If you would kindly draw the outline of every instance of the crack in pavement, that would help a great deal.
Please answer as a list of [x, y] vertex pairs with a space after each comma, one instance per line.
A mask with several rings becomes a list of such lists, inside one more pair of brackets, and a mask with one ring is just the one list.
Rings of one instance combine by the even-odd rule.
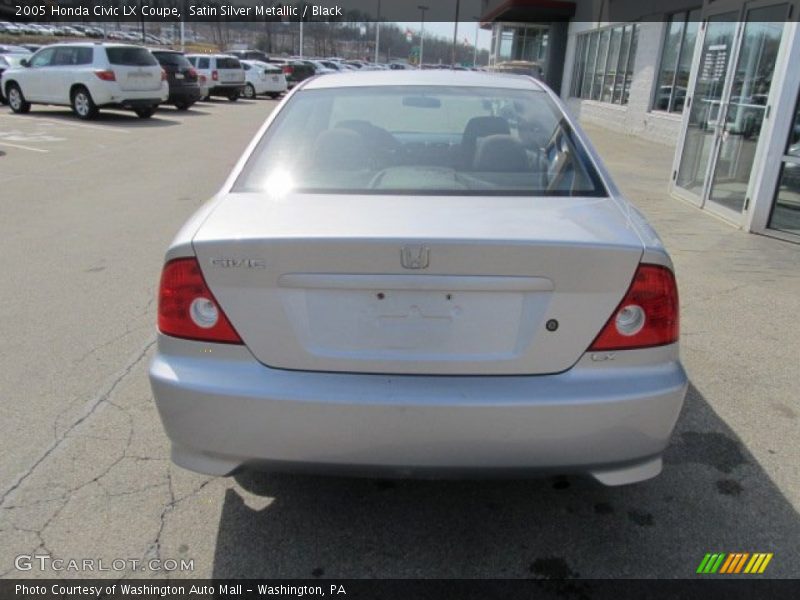
[[146, 356], [150, 350], [156, 343], [156, 339], [152, 338], [142, 349], [116, 376], [107, 389], [98, 395], [85, 413], [73, 422], [50, 446], [0, 497], [0, 507], [4, 504], [10, 495], [17, 490], [24, 481], [28, 479], [43, 462], [56, 451], [66, 438], [68, 434], [89, 418], [103, 403], [109, 399], [119, 385]]

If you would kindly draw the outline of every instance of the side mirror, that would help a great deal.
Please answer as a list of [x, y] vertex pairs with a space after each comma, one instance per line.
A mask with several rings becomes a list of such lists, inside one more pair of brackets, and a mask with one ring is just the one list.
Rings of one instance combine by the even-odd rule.
[[20, 65], [23, 67], [30, 67], [30, 61], [27, 59], [23, 59], [20, 61]]

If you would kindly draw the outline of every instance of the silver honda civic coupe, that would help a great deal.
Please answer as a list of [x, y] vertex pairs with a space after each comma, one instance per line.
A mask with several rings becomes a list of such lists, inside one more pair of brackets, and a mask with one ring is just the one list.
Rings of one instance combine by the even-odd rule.
[[148, 374], [176, 464], [201, 473], [227, 476], [240, 468], [405, 476], [514, 475], [547, 471], [584, 473], [607, 485], [634, 483], [657, 475], [685, 396], [688, 381], [679, 359], [677, 289], [671, 261], [655, 232], [620, 193], [585, 136], [554, 93], [533, 78], [485, 73], [405, 70], [332, 74], [302, 82], [270, 115], [220, 191], [186, 223], [166, 253], [158, 297], [158, 348]]

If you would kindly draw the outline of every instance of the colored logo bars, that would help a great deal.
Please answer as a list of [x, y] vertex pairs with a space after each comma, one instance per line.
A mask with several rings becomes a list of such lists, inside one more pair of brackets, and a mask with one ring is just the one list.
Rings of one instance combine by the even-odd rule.
[[737, 574], [741, 573], [748, 574], [764, 573], [767, 566], [773, 557], [773, 553], [707, 553], [697, 568], [696, 573], [701, 574]]

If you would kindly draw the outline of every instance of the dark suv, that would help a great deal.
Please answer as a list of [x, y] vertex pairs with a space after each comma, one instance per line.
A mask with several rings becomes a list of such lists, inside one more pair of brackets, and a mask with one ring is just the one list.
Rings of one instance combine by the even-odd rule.
[[173, 104], [179, 110], [188, 110], [201, 96], [198, 74], [192, 65], [181, 52], [161, 49], [152, 49], [152, 53], [166, 72], [169, 89], [169, 97], [166, 103]]

